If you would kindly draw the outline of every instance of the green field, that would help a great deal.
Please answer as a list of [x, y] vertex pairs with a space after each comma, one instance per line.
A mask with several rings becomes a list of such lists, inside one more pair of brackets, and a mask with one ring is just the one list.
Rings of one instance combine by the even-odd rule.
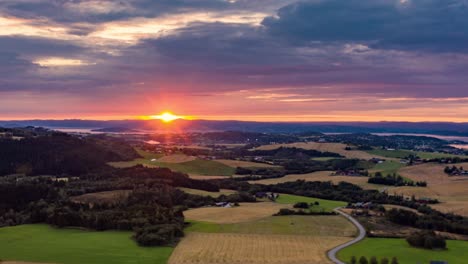
[[460, 157], [465, 158], [468, 156], [461, 156], [448, 154], [444, 153], [432, 152], [410, 151], [412, 150], [394, 150], [376, 149], [372, 149], [374, 150], [365, 151], [370, 154], [381, 156], [389, 158], [404, 158], [410, 155], [413, 155], [418, 156], [423, 159], [443, 158], [452, 157]]
[[390, 258], [397, 257], [400, 264], [405, 264], [428, 263], [432, 260], [439, 260], [448, 261], [449, 264], [460, 264], [465, 263], [468, 258], [468, 241], [447, 241], [448, 250], [434, 251], [410, 247], [407, 242], [403, 239], [371, 238], [366, 238], [363, 241], [344, 249], [338, 253], [339, 259], [349, 263], [352, 256], [356, 256], [358, 258], [361, 256], [365, 256], [368, 258], [374, 256], [380, 259], [384, 257]]
[[311, 160], [320, 161], [327, 161], [337, 159], [341, 159], [343, 158], [335, 157], [317, 157], [315, 158], [311, 158]]
[[140, 164], [149, 167], [157, 167], [168, 168], [174, 171], [183, 173], [200, 175], [213, 176], [231, 176], [235, 173], [235, 169], [219, 162], [208, 160], [203, 160], [199, 159], [186, 162], [178, 163], [161, 162], [157, 161], [151, 161], [151, 159], [146, 159], [137, 159], [132, 161], [118, 162], [114, 162], [108, 163], [112, 166], [119, 168], [125, 168], [135, 166]]
[[380, 172], [384, 175], [393, 174], [397, 174], [398, 170], [403, 167], [405, 166], [405, 165], [399, 162], [393, 161], [385, 161], [385, 162], [378, 164], [375, 165], [370, 171], [372, 175], [376, 173], [374, 172]]
[[189, 174], [201, 175], [210, 176], [232, 176], [235, 172], [235, 168], [226, 165], [219, 162], [214, 161], [210, 160], [204, 160], [198, 159], [186, 162], [177, 163], [154, 161], [150, 161], [153, 159], [159, 159], [164, 155], [148, 152], [137, 148], [136, 151], [144, 158], [139, 158], [131, 161], [115, 162], [110, 162], [109, 165], [118, 168], [125, 168], [132, 167], [138, 165], [143, 165], [149, 167], [155, 167], [168, 168], [174, 171]]
[[319, 206], [315, 205], [310, 208], [311, 211], [319, 212], [321, 211], [330, 212], [334, 209], [338, 207], [346, 206], [347, 204], [346, 202], [338, 201], [327, 200], [316, 198], [315, 198], [300, 196], [285, 194], [280, 194], [279, 198], [275, 201], [278, 203], [285, 204], [294, 204], [299, 202], [303, 202], [310, 203], [319, 202]]
[[273, 234], [290, 235], [303, 235], [326, 236], [351, 236], [355, 235], [356, 231], [355, 227], [343, 217], [339, 216], [274, 216], [251, 222], [247, 222], [231, 224], [220, 224], [194, 221], [184, 230], [190, 232], [217, 233], [231, 233], [254, 234], [265, 234], [269, 235]]
[[166, 263], [173, 250], [171, 247], [159, 247], [149, 248], [139, 247], [131, 238], [133, 232], [116, 232], [112, 231], [100, 232], [85, 231], [74, 229], [56, 229], [43, 224], [39, 225], [25, 225], [0, 228], [0, 259], [22, 261], [50, 263], [73, 264], [95, 264], [112, 263], [159, 264]]

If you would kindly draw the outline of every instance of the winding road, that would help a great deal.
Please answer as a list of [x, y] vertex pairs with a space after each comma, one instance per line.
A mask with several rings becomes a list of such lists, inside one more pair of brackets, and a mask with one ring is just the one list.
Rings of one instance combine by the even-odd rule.
[[333, 210], [346, 218], [358, 228], [359, 234], [356, 238], [348, 242], [334, 248], [330, 250], [327, 254], [329, 259], [335, 263], [336, 264], [346, 264], [346, 263], [339, 260], [336, 256], [336, 255], [339, 251], [360, 241], [365, 238], [366, 234], [365, 228], [354, 218], [351, 216], [339, 210], [342, 208], [337, 208]]

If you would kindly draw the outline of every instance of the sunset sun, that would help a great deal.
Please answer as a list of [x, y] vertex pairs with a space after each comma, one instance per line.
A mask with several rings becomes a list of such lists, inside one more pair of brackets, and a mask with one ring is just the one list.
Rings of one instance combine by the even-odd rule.
[[159, 115], [152, 116], [149, 118], [154, 119], [158, 119], [166, 123], [172, 122], [172, 121], [183, 118], [182, 116], [175, 115], [170, 112], [164, 112]]

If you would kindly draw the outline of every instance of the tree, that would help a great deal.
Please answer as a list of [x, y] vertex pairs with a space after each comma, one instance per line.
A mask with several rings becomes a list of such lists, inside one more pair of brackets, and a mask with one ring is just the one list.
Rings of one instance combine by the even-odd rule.
[[362, 256], [361, 256], [359, 260], [359, 264], [368, 264], [368, 261], [366, 257]]
[[370, 264], [378, 264], [378, 261], [376, 257], [374, 256], [373, 255], [370, 259]]
[[396, 257], [393, 257], [391, 263], [392, 264], [399, 264], [399, 263]]
[[389, 264], [389, 259], [387, 258], [382, 258], [380, 264]]
[[354, 256], [352, 256], [351, 259], [351, 264], [357, 264], [357, 258]]

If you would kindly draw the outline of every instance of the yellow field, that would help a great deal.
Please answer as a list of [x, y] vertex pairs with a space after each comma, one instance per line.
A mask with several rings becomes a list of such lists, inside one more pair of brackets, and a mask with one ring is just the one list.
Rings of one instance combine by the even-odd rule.
[[238, 192], [232, 190], [222, 189], [218, 192], [210, 192], [202, 190], [186, 188], [177, 188], [187, 193], [197, 195], [206, 196], [210, 196], [216, 198], [220, 196], [221, 195], [228, 195], [233, 194]]
[[351, 238], [339, 237], [319, 237], [295, 235], [269, 235], [247, 234], [226, 234], [204, 233], [189, 233], [179, 244], [174, 251], [168, 263], [171, 264], [180, 264], [184, 263], [189, 264], [195, 263], [212, 264], [265, 264], [269, 263], [280, 264], [304, 264], [313, 263], [320, 264], [331, 263], [326, 256], [326, 252], [330, 249], [340, 244], [347, 242]]
[[184, 215], [187, 220], [191, 220], [208, 222], [217, 223], [237, 223], [244, 222], [253, 221], [267, 217], [271, 216], [276, 213], [282, 208], [287, 208], [290, 206], [282, 204], [278, 204], [271, 202], [261, 202], [257, 203], [240, 203], [240, 206], [231, 208], [213, 207], [208, 207], [186, 210], [188, 211], [184, 211]]
[[262, 180], [254, 181], [249, 181], [249, 183], [254, 184], [262, 184], [269, 185], [299, 180], [312, 181], [319, 181], [323, 182], [330, 181], [335, 184], [337, 184], [340, 182], [346, 182], [354, 184], [366, 189], [377, 189], [382, 187], [367, 183], [368, 177], [337, 176], [330, 176], [334, 171], [319, 171], [315, 172], [306, 174], [292, 174], [279, 178], [266, 179]]
[[[432, 206], [432, 207], [443, 212], [449, 212], [458, 214], [468, 216], [468, 177], [464, 176], [449, 176], [444, 172], [445, 164], [426, 163], [419, 165], [405, 167], [399, 170], [399, 174], [415, 181], [425, 181], [429, 184], [426, 188], [416, 187], [403, 187], [389, 188], [388, 193], [393, 194], [400, 194], [409, 196], [413, 195], [417, 197], [428, 197], [438, 199], [442, 203]], [[464, 163], [455, 165], [458, 167], [463, 167], [468, 168], [468, 163]]]
[[372, 155], [363, 151], [355, 150], [351, 150], [349, 151], [345, 150], [347, 144], [337, 143], [329, 143], [307, 142], [298, 142], [300, 143], [280, 144], [264, 145], [255, 149], [265, 150], [269, 150], [276, 149], [280, 147], [294, 147], [298, 148], [307, 149], [307, 150], [311, 149], [324, 152], [330, 152], [337, 153], [347, 158], [354, 159], [360, 159], [367, 160], [371, 159], [375, 157], [389, 160], [393, 159], [381, 157], [376, 155]]
[[175, 155], [171, 155], [160, 157], [162, 158], [157, 159], [158, 162], [176, 163], [180, 163], [192, 161], [196, 159], [197, 158], [193, 156], [189, 156], [182, 154], [173, 154]]
[[216, 161], [235, 168], [237, 167], [254, 168], [279, 168], [282, 166], [278, 166], [262, 163], [245, 161], [231, 160], [226, 160], [220, 159], [222, 160], [214, 160]]

